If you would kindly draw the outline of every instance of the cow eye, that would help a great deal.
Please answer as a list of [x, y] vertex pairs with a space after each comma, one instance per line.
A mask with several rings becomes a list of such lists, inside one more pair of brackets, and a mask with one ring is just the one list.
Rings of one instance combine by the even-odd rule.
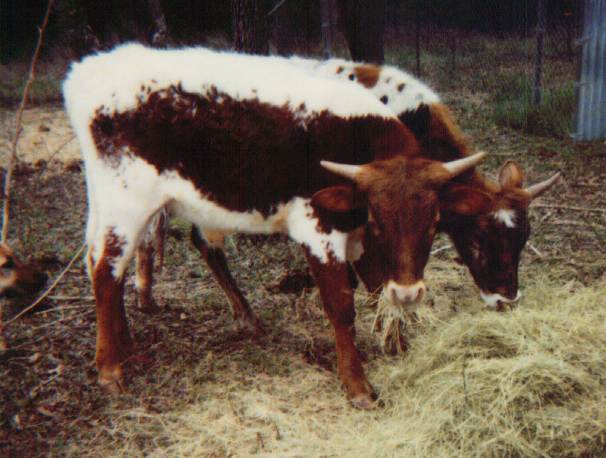
[[15, 267], [15, 264], [13, 259], [12, 258], [8, 258], [0, 267], [0, 268], [5, 269], [11, 269]]

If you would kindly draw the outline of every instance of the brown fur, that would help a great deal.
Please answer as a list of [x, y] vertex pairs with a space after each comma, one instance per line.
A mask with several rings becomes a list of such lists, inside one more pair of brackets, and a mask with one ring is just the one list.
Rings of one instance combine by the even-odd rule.
[[[440, 163], [417, 157], [418, 145], [412, 133], [396, 120], [370, 116], [344, 119], [323, 111], [302, 122], [300, 110], [269, 105], [255, 100], [238, 101], [212, 90], [205, 95], [185, 92], [179, 85], [153, 93], [134, 110], [108, 115], [99, 110], [90, 126], [100, 157], [111, 165], [119, 165], [125, 149], [155, 167], [159, 173], [174, 171], [187, 180], [204, 195], [226, 209], [237, 211], [257, 210], [268, 216], [281, 203], [289, 202], [293, 197], [317, 197], [311, 202], [321, 229], [335, 228], [349, 231], [365, 223], [367, 214], [372, 215], [386, 264], [384, 281], [392, 280], [405, 285], [420, 281], [437, 224], [438, 204], [437, 191], [450, 176]], [[307, 256], [323, 298], [325, 309], [335, 331], [340, 377], [352, 402], [364, 406], [371, 402], [373, 391], [364, 374], [353, 340], [353, 298], [348, 264], [331, 257], [325, 265], [313, 256]], [[111, 230], [107, 236], [104, 253], [95, 266], [93, 276], [98, 318], [97, 362], [101, 384], [120, 388], [121, 372], [120, 364], [130, 343], [123, 305], [123, 279], [112, 278], [111, 260], [122, 255], [122, 243]], [[230, 274], [222, 251], [208, 246], [194, 229], [192, 238], [234, 307], [234, 313], [260, 327]], [[352, 182], [321, 167], [320, 160], [363, 165], [364, 172]]]
[[132, 341], [129, 333], [123, 301], [124, 289], [124, 277], [116, 279], [113, 274], [112, 261], [122, 255], [124, 243], [112, 230], [106, 236], [104, 252], [94, 266], [93, 277], [93, 286], [96, 303], [97, 335], [96, 346], [96, 361], [99, 372], [99, 383], [107, 390], [114, 393], [123, 391], [123, 381], [121, 364], [133, 351]]
[[[100, 154], [112, 161], [122, 146], [127, 146], [137, 155], [156, 167], [158, 171], [175, 170], [208, 197], [223, 207], [235, 211], [257, 210], [266, 216], [278, 204], [290, 200], [294, 195], [309, 196], [326, 186], [337, 184], [344, 181], [320, 167], [320, 160], [361, 164], [402, 153], [413, 154], [418, 146], [413, 136], [396, 120], [371, 117], [343, 119], [324, 112], [307, 121], [305, 126], [296, 120], [297, 113], [286, 107], [276, 107], [253, 100], [237, 101], [215, 91], [207, 97], [182, 91], [177, 87], [171, 87], [168, 91], [152, 93], [147, 100], [135, 110], [110, 116], [98, 113], [90, 126]], [[191, 106], [198, 107], [196, 115], [191, 114]]]
[[32, 264], [22, 263], [7, 244], [0, 243], [0, 295], [12, 299], [28, 298], [36, 294], [42, 289], [48, 278], [46, 274], [42, 272]]
[[355, 67], [354, 72], [358, 82], [367, 88], [371, 88], [375, 86], [379, 79], [381, 68], [378, 66], [370, 64], [363, 64]]

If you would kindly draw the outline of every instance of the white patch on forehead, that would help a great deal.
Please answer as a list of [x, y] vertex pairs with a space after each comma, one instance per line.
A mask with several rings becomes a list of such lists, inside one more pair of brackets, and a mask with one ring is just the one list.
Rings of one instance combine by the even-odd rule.
[[[177, 86], [190, 93], [207, 95], [212, 88], [236, 100], [253, 100], [279, 107], [288, 106], [300, 116], [310, 116], [326, 111], [338, 116], [347, 117], [373, 115], [385, 118], [394, 118], [394, 113], [357, 85], [344, 84], [333, 79], [315, 77], [308, 71], [293, 65], [286, 58], [248, 55], [225, 52], [217, 52], [202, 48], [188, 48], [167, 50], [147, 48], [138, 44], [130, 44], [117, 47], [112, 51], [86, 57], [82, 62], [73, 64], [63, 87], [64, 96], [70, 117], [90, 119], [99, 108], [105, 113], [123, 112], [134, 108], [155, 91]], [[193, 113], [198, 108], [191, 107]]]
[[518, 301], [521, 297], [521, 292], [518, 290], [516, 297], [513, 299], [509, 299], [497, 293], [487, 293], [480, 291], [481, 298], [485, 303], [487, 307], [492, 309], [496, 309], [499, 303], [499, 302], [504, 303], [512, 303]]
[[306, 246], [313, 255], [325, 264], [329, 262], [329, 255], [341, 262], [345, 262], [347, 258], [347, 248], [348, 234], [334, 229], [328, 233], [320, 232], [318, 228], [319, 224], [318, 218], [314, 216], [313, 209], [310, 204], [310, 199], [297, 198], [290, 202], [290, 209], [287, 219], [288, 233], [292, 239]]
[[513, 209], [501, 209], [493, 213], [493, 216], [497, 222], [504, 224], [507, 228], [515, 228], [516, 226], [515, 220], [516, 214]]

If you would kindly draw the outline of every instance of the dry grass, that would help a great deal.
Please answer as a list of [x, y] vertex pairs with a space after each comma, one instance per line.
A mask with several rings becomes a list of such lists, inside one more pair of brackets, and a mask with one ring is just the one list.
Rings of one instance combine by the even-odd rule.
[[[171, 374], [182, 373], [185, 378], [162, 384], [164, 395], [184, 388], [192, 402], [184, 407], [159, 413], [143, 406], [112, 410], [112, 425], [103, 432], [114, 440], [106, 443], [116, 456], [129, 456], [152, 452], [152, 456], [343, 456], [597, 456], [606, 451], [606, 309], [604, 302], [606, 286], [584, 287], [574, 282], [562, 283], [543, 276], [534, 280], [520, 306], [508, 314], [482, 310], [475, 299], [452, 300], [433, 298], [444, 309], [461, 308], [456, 315], [436, 309], [421, 311], [408, 354], [401, 359], [374, 358], [368, 371], [386, 406], [373, 413], [353, 411], [344, 400], [333, 373], [306, 365], [295, 355], [288, 355], [278, 364], [288, 366], [288, 374], [268, 374], [261, 363], [242, 372], [233, 362], [214, 370], [210, 381], [206, 355], [198, 365], [170, 369]], [[262, 358], [271, 360], [279, 356], [266, 346]], [[63, 451], [75, 455], [82, 453], [79, 445]]]
[[[471, 58], [462, 61], [455, 91], [435, 83], [476, 145], [491, 154], [482, 168], [492, 175], [507, 158], [521, 162], [531, 183], [561, 169], [565, 176], [531, 211], [533, 250], [525, 249], [520, 275], [524, 297], [516, 309], [501, 314], [484, 310], [466, 270], [454, 262], [454, 251], [446, 250], [433, 257], [426, 274], [431, 291], [417, 323], [409, 323], [405, 331], [410, 351], [396, 358], [384, 356], [377, 336], [371, 332], [375, 314], [365, 294], [357, 294], [358, 340], [370, 380], [378, 389], [385, 406], [373, 412], [354, 411], [347, 403], [337, 380], [332, 335], [313, 287], [288, 295], [274, 287], [285, 274], [306, 269], [299, 248], [279, 237], [234, 237], [226, 249], [235, 276], [270, 335], [254, 342], [235, 333], [226, 300], [187, 241], [187, 225], [176, 222], [171, 230], [164, 271], [154, 292], [167, 309], [155, 316], [143, 315], [133, 308], [132, 284], [128, 284], [127, 305], [132, 332], [141, 353], [129, 363], [130, 393], [111, 400], [96, 388], [94, 362], [94, 308], [88, 280], [81, 262], [68, 274], [43, 312], [22, 318], [6, 331], [11, 350], [0, 354], [0, 456], [14, 456], [328, 456], [604, 456], [606, 431], [606, 211], [606, 150], [603, 143], [575, 145], [566, 139], [527, 135], [493, 125], [489, 103], [491, 86], [499, 80]], [[81, 244], [86, 203], [81, 165], [73, 161], [74, 141], [55, 154], [71, 134], [61, 110], [41, 107], [26, 113], [22, 164], [16, 169], [13, 234], [15, 248], [45, 265], [50, 274], [61, 270]], [[515, 61], [525, 62], [520, 50], [508, 42], [484, 43], [479, 40], [468, 46], [482, 48], [511, 73]], [[0, 126], [10, 126], [9, 113], [0, 111]], [[442, 61], [423, 67], [437, 76]], [[449, 242], [441, 236], [433, 247], [440, 248]], [[9, 131], [2, 128], [0, 148]], [[511, 56], [500, 59], [502, 49]]]

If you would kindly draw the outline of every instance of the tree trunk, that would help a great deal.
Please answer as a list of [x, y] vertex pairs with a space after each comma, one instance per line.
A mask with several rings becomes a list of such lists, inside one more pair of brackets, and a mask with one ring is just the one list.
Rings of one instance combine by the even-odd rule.
[[421, 76], [421, 42], [421, 4], [420, 0], [416, 0], [417, 7], [415, 13], [415, 58], [416, 56], [415, 64], [416, 62], [415, 71], [415, 75], [420, 78]]
[[332, 0], [320, 0], [321, 20], [321, 28], [323, 48], [323, 55], [324, 59], [328, 59], [332, 57], [333, 51], [332, 52], [334, 37], [334, 30], [332, 18]]
[[234, 29], [234, 50], [241, 52], [259, 54], [268, 54], [269, 48], [268, 41], [267, 2], [266, 0], [232, 0], [232, 5]]
[[155, 29], [152, 38], [152, 45], [156, 47], [162, 47], [166, 46], [169, 39], [168, 27], [162, 6], [160, 0], [148, 0], [150, 15]]
[[533, 105], [536, 106], [540, 105], [542, 100], [542, 78], [544, 55], [544, 38], [546, 23], [545, 5], [543, 0], [538, 0], [537, 5], [537, 25], [536, 32], [537, 46], [535, 60], [535, 66], [533, 90]]
[[380, 64], [384, 63], [384, 46], [383, 37], [385, 18], [385, 0], [338, 0], [338, 7], [339, 11], [340, 25], [346, 38], [352, 59], [356, 61], [361, 61]]

